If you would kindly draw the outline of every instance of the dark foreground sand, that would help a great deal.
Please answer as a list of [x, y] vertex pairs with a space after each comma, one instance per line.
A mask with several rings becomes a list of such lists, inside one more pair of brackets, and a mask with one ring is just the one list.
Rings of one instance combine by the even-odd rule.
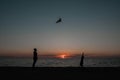
[[80, 67], [38, 67], [34, 68], [30, 67], [0, 67], [0, 75], [3, 80], [8, 78], [11, 79], [22, 79], [20, 80], [24, 79], [28, 79], [26, 80], [31, 79], [47, 80], [45, 79], [53, 80], [59, 80], [72, 79], [76, 80], [77, 79], [81, 80], [79, 79], [94, 79], [92, 78], [99, 79], [105, 79], [105, 78], [109, 79], [113, 78], [114, 80], [118, 80], [119, 77], [120, 79], [120, 67], [82, 67], [84, 68]]

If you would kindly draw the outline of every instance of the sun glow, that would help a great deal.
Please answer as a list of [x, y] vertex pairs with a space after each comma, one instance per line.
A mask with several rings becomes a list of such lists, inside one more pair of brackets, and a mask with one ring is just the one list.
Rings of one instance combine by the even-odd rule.
[[72, 55], [64, 54], [60, 54], [55, 56], [58, 58], [64, 59], [72, 57]]
[[60, 54], [55, 57], [63, 59], [67, 58], [67, 55], [66, 54]]
[[66, 58], [66, 55], [64, 54], [59, 56], [61, 57], [59, 58], [64, 58], [62, 59]]

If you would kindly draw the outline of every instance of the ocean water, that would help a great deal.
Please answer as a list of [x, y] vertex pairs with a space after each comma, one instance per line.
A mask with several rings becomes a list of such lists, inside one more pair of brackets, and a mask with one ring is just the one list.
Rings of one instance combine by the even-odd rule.
[[[73, 57], [71, 58], [67, 58], [63, 59], [59, 58], [38, 58], [38, 60], [36, 64], [36, 67], [79, 67], [80, 59], [79, 57]], [[120, 67], [120, 58], [114, 57], [103, 57], [105, 58], [101, 57], [96, 58], [98, 57], [85, 57], [84, 60], [84, 67]], [[32, 67], [33, 59], [31, 58], [14, 58], [16, 57], [12, 58], [10, 57], [4, 58], [6, 57], [0, 57], [0, 67], [7, 67], [12, 66], [10, 67], [14, 66], [12, 67], [16, 66], [21, 67]]]

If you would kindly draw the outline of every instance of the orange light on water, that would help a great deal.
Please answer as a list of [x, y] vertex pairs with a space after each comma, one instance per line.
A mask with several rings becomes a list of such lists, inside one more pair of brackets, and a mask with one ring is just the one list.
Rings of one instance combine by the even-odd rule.
[[72, 57], [74, 55], [72, 54], [68, 51], [61, 51], [57, 52], [58, 53], [54, 56], [57, 58], [62, 59], [67, 59]]

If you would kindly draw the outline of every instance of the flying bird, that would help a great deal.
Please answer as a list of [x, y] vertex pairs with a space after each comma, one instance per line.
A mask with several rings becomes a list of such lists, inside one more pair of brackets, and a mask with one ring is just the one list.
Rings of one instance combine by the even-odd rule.
[[57, 23], [62, 22], [62, 19], [60, 18], [55, 22]]

